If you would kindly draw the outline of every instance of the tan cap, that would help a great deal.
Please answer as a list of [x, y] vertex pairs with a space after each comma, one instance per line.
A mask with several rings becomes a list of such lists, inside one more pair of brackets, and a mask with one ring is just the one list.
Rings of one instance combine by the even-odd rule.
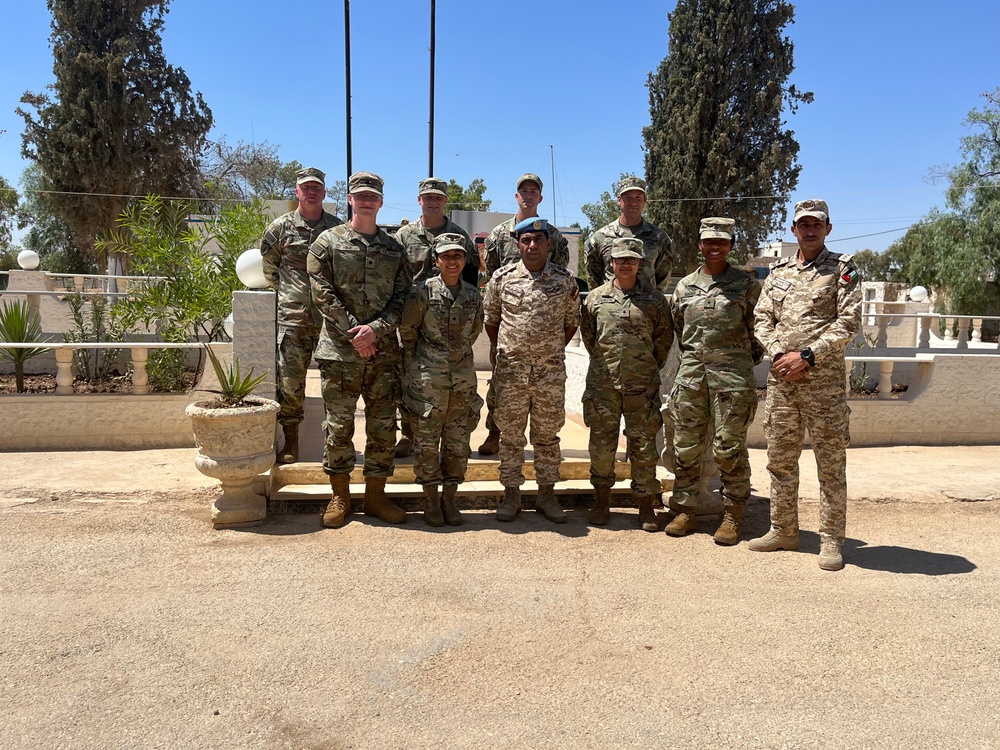
[[644, 259], [643, 242], [639, 239], [635, 237], [619, 237], [612, 241], [611, 258], [633, 258]]
[[463, 243], [465, 238], [461, 235], [456, 233], [444, 233], [437, 236], [434, 243], [434, 252], [439, 255], [454, 249], [459, 250], [466, 254], [466, 249]]
[[802, 217], [809, 216], [814, 217], [825, 222], [829, 222], [829, 210], [826, 201], [815, 199], [808, 199], [796, 203], [794, 209], [793, 223], [797, 221]]
[[730, 218], [718, 217], [708, 217], [701, 220], [699, 232], [699, 239], [719, 238], [732, 241], [735, 230], [735, 220]]
[[313, 167], [306, 167], [296, 172], [296, 185], [301, 185], [308, 182], [316, 182], [325, 186], [325, 173], [317, 168]]
[[381, 177], [373, 173], [367, 172], [358, 172], [351, 175], [349, 179], [349, 193], [372, 192], [382, 196], [383, 192], [384, 182]]
[[516, 188], [518, 191], [522, 184], [527, 181], [531, 181], [537, 184], [539, 191], [542, 191], [543, 187], [543, 183], [541, 179], [538, 175], [531, 173], [525, 173], [518, 178]]
[[620, 180], [618, 188], [618, 196], [620, 196], [627, 191], [636, 190], [646, 193], [647, 183], [641, 178], [634, 176], [626, 176]]
[[430, 177], [423, 180], [419, 183], [418, 195], [431, 194], [435, 194], [447, 197], [447, 183], [440, 179], [434, 177]]

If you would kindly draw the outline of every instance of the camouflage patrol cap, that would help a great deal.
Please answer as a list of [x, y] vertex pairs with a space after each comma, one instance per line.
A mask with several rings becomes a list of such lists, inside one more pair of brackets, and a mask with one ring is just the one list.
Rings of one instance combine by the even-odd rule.
[[434, 177], [430, 177], [423, 180], [419, 183], [418, 195], [433, 194], [447, 196], [447, 185], [444, 181]]
[[517, 237], [526, 232], [543, 231], [547, 232], [548, 228], [547, 220], [539, 217], [532, 217], [522, 221], [513, 227], [512, 234]]
[[799, 202], [795, 204], [793, 222], [797, 222], [800, 218], [808, 216], [814, 217], [825, 222], [829, 222], [829, 210], [826, 201], [815, 199], [807, 199]]
[[383, 192], [384, 182], [381, 177], [373, 173], [367, 172], [358, 172], [351, 175], [349, 179], [349, 192], [353, 194], [363, 192], [372, 192], [382, 196]]
[[526, 173], [518, 177], [516, 189], [519, 190], [522, 184], [529, 181], [535, 182], [540, 192], [543, 188], [543, 183], [541, 179], [538, 175], [531, 173]]
[[618, 196], [620, 196], [627, 191], [636, 190], [646, 193], [647, 183], [641, 178], [634, 176], [627, 176], [620, 179], [618, 190]]
[[703, 239], [720, 238], [732, 241], [735, 229], [735, 220], [730, 218], [718, 217], [706, 217], [701, 220], [699, 232], [699, 239]]
[[296, 172], [296, 186], [311, 182], [317, 182], [325, 186], [325, 173], [317, 168], [313, 167], [306, 167]]
[[612, 244], [612, 249], [610, 254], [612, 258], [632, 258], [643, 259], [643, 242], [639, 239], [635, 237], [617, 237]]
[[444, 233], [437, 236], [434, 243], [434, 250], [435, 254], [439, 255], [451, 250], [459, 250], [464, 254], [466, 250], [463, 244], [464, 238], [462, 235], [455, 233]]

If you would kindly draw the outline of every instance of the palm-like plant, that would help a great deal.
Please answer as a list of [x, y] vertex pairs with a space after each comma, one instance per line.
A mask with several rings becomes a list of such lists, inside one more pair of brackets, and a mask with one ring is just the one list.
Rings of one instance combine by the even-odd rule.
[[[28, 304], [26, 300], [11, 302], [5, 301], [0, 311], [0, 343], [38, 343], [43, 340], [40, 322], [37, 314]], [[18, 393], [24, 392], [24, 363], [28, 359], [48, 351], [49, 347], [22, 348], [18, 347], [0, 347], [0, 357], [11, 360], [14, 364], [16, 387]]]
[[265, 375], [253, 376], [253, 366], [244, 377], [241, 372], [238, 359], [234, 358], [233, 363], [227, 366], [223, 365], [211, 347], [206, 345], [206, 350], [220, 384], [220, 389], [216, 390], [210, 389], [210, 392], [217, 393], [224, 407], [231, 408], [242, 406], [244, 402], [265, 379]]

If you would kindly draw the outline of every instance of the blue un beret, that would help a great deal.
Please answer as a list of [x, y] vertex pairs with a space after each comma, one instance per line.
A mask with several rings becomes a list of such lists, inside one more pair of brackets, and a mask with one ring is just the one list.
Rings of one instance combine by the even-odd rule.
[[512, 232], [516, 238], [525, 232], [538, 231], [547, 231], [548, 227], [547, 220], [539, 217], [533, 217], [524, 220], [514, 226]]

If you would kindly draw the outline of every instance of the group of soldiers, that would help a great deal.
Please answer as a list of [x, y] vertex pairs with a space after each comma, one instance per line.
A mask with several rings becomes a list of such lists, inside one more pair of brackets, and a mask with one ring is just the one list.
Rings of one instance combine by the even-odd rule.
[[[538, 489], [534, 508], [556, 524], [568, 519], [554, 494], [561, 460], [558, 434], [565, 421], [565, 346], [579, 330], [590, 357], [582, 410], [588, 428], [594, 501], [587, 520], [596, 525], [607, 524], [622, 419], [640, 528], [657, 532], [657, 436], [661, 429], [660, 374], [676, 339], [681, 360], [667, 406], [674, 428], [675, 481], [666, 533], [678, 537], [694, 531], [703, 457], [709, 445], [721, 477], [725, 512], [713, 540], [722, 545], [737, 544], [751, 487], [746, 435], [758, 405], [752, 368], [766, 355], [770, 356], [765, 424], [772, 489], [770, 531], [748, 545], [755, 552], [798, 549], [798, 465], [806, 427], [815, 451], [821, 485], [819, 566], [830, 571], [841, 568], [846, 514], [846, 449], [849, 439], [843, 353], [860, 328], [860, 278], [849, 256], [829, 252], [824, 241], [832, 226], [823, 200], [796, 203], [792, 227], [799, 253], [776, 263], [764, 283], [729, 264], [736, 221], [718, 216], [701, 220], [698, 244], [704, 263], [667, 294], [674, 259], [669, 236], [644, 218], [646, 183], [637, 177], [623, 177], [618, 190], [619, 218], [591, 235], [584, 248], [591, 291], [581, 306], [579, 286], [568, 268], [568, 243], [538, 212], [544, 183], [536, 174], [523, 174], [516, 183], [517, 214], [484, 238], [486, 294], [479, 293], [480, 255], [471, 237], [446, 216], [447, 184], [433, 177], [419, 182], [420, 217], [391, 236], [375, 223], [383, 200], [383, 180], [373, 173], [357, 172], [348, 181], [352, 217], [346, 224], [322, 209], [325, 174], [308, 167], [297, 178], [298, 208], [271, 222], [261, 247], [266, 274], [278, 297], [278, 395], [285, 442], [278, 461], [296, 461], [307, 365], [313, 355], [319, 363], [326, 414], [323, 466], [333, 489], [322, 523], [339, 528], [350, 512], [349, 477], [354, 465], [354, 414], [359, 396], [365, 400], [364, 512], [390, 523], [404, 523], [407, 514], [384, 494], [395, 456], [413, 453], [414, 471], [425, 497], [424, 521], [431, 526], [463, 523], [454, 498], [467, 470], [471, 435], [482, 413], [472, 348], [484, 327], [489, 338], [492, 374], [486, 400], [488, 437], [479, 448], [480, 455], [499, 454], [499, 476], [505, 492], [495, 514], [498, 521], [512, 522], [520, 513], [525, 448], [530, 437]], [[396, 443], [396, 409], [403, 434]]]

